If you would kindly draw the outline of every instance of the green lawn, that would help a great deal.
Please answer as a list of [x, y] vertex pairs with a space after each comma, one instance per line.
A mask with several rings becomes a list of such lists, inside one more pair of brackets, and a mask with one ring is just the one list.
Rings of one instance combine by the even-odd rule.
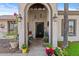
[[[69, 42], [68, 45], [67, 49], [66, 47], [67, 55], [70, 56], [79, 56], [79, 42]], [[58, 46], [61, 47], [62, 46], [62, 42], [58, 42]]]

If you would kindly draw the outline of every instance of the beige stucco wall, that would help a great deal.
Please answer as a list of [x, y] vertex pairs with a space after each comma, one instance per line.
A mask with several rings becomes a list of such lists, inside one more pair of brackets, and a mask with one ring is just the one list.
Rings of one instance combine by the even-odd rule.
[[[79, 15], [68, 15], [68, 18], [71, 19], [75, 19], [76, 21], [76, 36], [68, 36], [68, 41], [79, 41]], [[58, 23], [58, 40], [63, 40], [63, 37], [61, 35], [61, 28], [62, 24], [61, 26], [62, 19], [64, 19], [63, 15], [58, 15], [58, 21], [57, 19]]]
[[0, 25], [3, 24], [4, 26], [4, 28], [0, 28], [0, 39], [5, 39], [6, 32], [8, 31], [8, 26], [7, 21], [0, 21]]

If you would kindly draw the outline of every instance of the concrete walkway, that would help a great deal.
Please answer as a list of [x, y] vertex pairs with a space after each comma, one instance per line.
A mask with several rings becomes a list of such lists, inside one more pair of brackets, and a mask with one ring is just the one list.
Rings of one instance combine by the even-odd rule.
[[45, 49], [42, 44], [43, 43], [41, 39], [34, 39], [32, 42], [31, 47], [30, 45], [30, 50], [28, 54], [28, 56], [46, 56], [45, 51]]
[[46, 56], [45, 49], [43, 46], [43, 41], [40, 39], [34, 39], [32, 42], [32, 43], [29, 49], [30, 49], [29, 52], [30, 53], [25, 54], [20, 53], [22, 52], [15, 52], [11, 50], [11, 52], [9, 49], [10, 45], [9, 44], [9, 40], [0, 40], [0, 57], [1, 55], [6, 56], [4, 55], [9, 56]]

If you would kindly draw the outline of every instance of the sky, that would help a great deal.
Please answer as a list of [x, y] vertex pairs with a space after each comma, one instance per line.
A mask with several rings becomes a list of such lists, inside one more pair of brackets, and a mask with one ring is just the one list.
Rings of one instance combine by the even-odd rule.
[[[14, 13], [18, 13], [19, 7], [17, 3], [0, 3], [0, 15], [13, 15]], [[77, 3], [70, 3], [69, 6], [69, 10], [79, 10], [79, 6], [78, 8], [79, 4]], [[59, 10], [64, 10], [64, 4], [62, 3], [61, 3], [57, 4], [58, 11]]]
[[0, 3], [0, 15], [13, 15], [14, 13], [18, 13], [18, 7], [19, 9], [18, 4], [14, 3]]
[[[77, 3], [69, 3], [69, 10], [74, 10], [72, 11], [79, 10], [79, 4]], [[64, 4], [63, 3], [59, 3], [58, 5], [57, 3], [58, 10], [64, 10]]]

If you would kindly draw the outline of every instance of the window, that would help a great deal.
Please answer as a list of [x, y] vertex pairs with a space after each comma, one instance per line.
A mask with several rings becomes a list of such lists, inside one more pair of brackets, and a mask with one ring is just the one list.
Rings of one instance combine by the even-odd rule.
[[[75, 31], [76, 33], [75, 28], [76, 30], [75, 26], [76, 28], [75, 24], [75, 20], [71, 19], [69, 19], [68, 22], [68, 34], [69, 36], [73, 36], [76, 34]], [[64, 35], [64, 24], [63, 26], [64, 22], [62, 19], [62, 25], [61, 23], [62, 27], [62, 35]]]
[[68, 25], [68, 35], [75, 35], [75, 20], [69, 20]]
[[14, 31], [16, 31], [16, 25], [15, 21], [8, 21], [8, 30], [9, 32]]

